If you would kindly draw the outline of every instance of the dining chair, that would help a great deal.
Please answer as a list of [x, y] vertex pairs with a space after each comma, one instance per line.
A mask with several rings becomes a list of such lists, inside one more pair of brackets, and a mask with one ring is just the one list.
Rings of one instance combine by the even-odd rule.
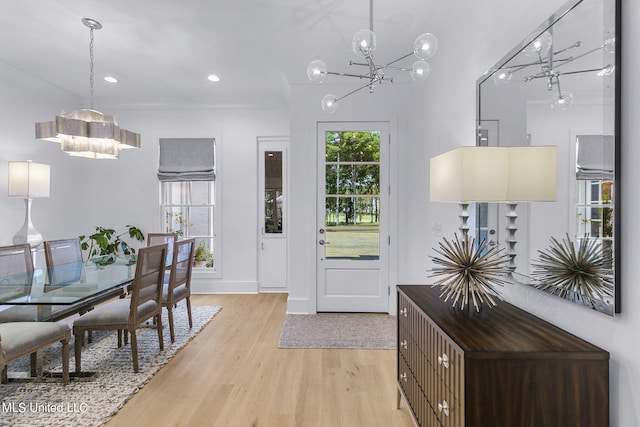
[[[9, 300], [11, 299], [30, 295], [33, 281], [34, 269], [31, 247], [27, 244], [0, 247], [0, 291], [4, 300]], [[0, 323], [10, 322], [33, 321], [37, 321], [37, 308], [33, 306], [12, 306], [0, 311]]]
[[164, 349], [161, 314], [162, 314], [162, 297], [163, 281], [167, 250], [167, 244], [163, 244], [139, 249], [135, 275], [131, 287], [130, 298], [116, 300], [99, 307], [75, 320], [73, 324], [73, 334], [75, 338], [75, 365], [76, 373], [81, 374], [81, 350], [84, 331], [95, 330], [117, 330], [119, 335], [123, 330], [132, 335], [130, 339], [134, 372], [139, 371], [136, 330], [138, 326], [151, 318], [155, 318], [160, 350]]
[[[83, 264], [81, 245], [79, 238], [49, 240], [44, 242], [44, 249], [48, 280], [43, 291], [47, 292], [57, 289], [64, 285], [80, 281], [82, 276]], [[83, 315], [95, 307], [91, 306], [79, 312], [79, 315]], [[88, 343], [92, 342], [92, 334], [90, 330], [88, 333]], [[54, 307], [51, 311], [55, 311]]]
[[64, 239], [45, 241], [44, 246], [45, 258], [47, 267], [48, 283], [48, 287], [57, 287], [69, 283], [78, 282], [81, 278], [83, 260], [79, 237], [71, 239]]
[[168, 248], [167, 257], [165, 265], [168, 270], [171, 265], [170, 265], [173, 255], [174, 244], [178, 239], [178, 233], [168, 233], [147, 233], [147, 246], [151, 246], [163, 244], [167, 244]]
[[170, 273], [168, 283], [164, 283], [163, 290], [162, 305], [167, 308], [171, 342], [175, 341], [173, 309], [179, 301], [186, 300], [189, 328], [192, 328], [192, 317], [190, 295], [191, 276], [194, 259], [195, 237], [174, 242], [174, 247]]
[[30, 293], [33, 279], [34, 268], [30, 246], [27, 244], [23, 245], [16, 245], [0, 247], [0, 290], [8, 300], [11, 295], [20, 296], [27, 295]]
[[37, 351], [50, 346], [59, 341], [62, 345], [62, 380], [66, 385], [69, 381], [69, 343], [71, 334], [69, 325], [65, 323], [47, 322], [11, 322], [0, 324], [0, 368], [2, 369], [1, 380], [3, 384], [8, 382], [8, 363], [30, 354], [31, 372], [33, 376], [36, 372]]

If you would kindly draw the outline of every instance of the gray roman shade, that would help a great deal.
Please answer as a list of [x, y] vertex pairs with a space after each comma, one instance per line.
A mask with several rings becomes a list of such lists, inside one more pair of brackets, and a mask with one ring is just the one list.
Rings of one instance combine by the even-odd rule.
[[162, 138], [159, 140], [160, 148], [160, 152], [158, 174], [158, 178], [161, 182], [200, 181], [215, 181], [215, 138]]
[[581, 180], [612, 180], [614, 175], [614, 139], [612, 135], [577, 135], [576, 179]]

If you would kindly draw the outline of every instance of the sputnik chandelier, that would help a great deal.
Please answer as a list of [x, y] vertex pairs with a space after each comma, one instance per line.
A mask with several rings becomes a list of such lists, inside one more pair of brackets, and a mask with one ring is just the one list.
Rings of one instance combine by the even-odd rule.
[[[357, 74], [328, 71], [325, 63], [320, 60], [314, 60], [307, 66], [307, 76], [310, 81], [317, 83], [322, 83], [327, 75], [336, 75], [357, 78], [368, 82], [364, 85], [340, 97], [333, 94], [328, 94], [323, 97], [321, 103], [322, 110], [329, 113], [335, 112], [339, 105], [339, 101], [363, 89], [368, 88], [371, 94], [377, 86], [386, 82], [393, 83], [394, 77], [384, 75], [387, 69], [405, 72], [409, 73], [412, 80], [417, 81], [425, 80], [429, 75], [430, 67], [426, 60], [430, 58], [436, 53], [438, 45], [437, 37], [430, 33], [424, 33], [417, 37], [413, 46], [413, 51], [383, 65], [379, 65], [374, 62], [373, 54], [376, 49], [376, 36], [373, 30], [373, 0], [370, 1], [369, 29], [363, 29], [356, 32], [352, 40], [352, 49], [355, 54], [364, 60], [364, 62], [349, 61], [348, 65], [353, 66], [366, 67], [367, 71], [361, 74]], [[415, 56], [418, 60], [409, 68], [393, 65], [411, 56]]]
[[102, 25], [98, 21], [88, 18], [83, 18], [82, 23], [90, 29], [90, 42], [89, 46], [90, 60], [90, 109], [85, 109], [63, 113], [56, 117], [54, 121], [36, 123], [36, 138], [61, 144], [61, 150], [72, 156], [83, 157], [95, 159], [117, 159], [119, 150], [123, 149], [140, 147], [140, 135], [119, 127], [115, 117], [107, 115], [93, 109], [94, 77], [93, 31], [101, 29]]
[[581, 53], [571, 54], [581, 47], [582, 42], [578, 41], [567, 47], [554, 51], [554, 42], [551, 30], [547, 30], [539, 35], [532, 34], [525, 40], [523, 49], [521, 51], [525, 56], [533, 61], [514, 65], [504, 66], [493, 73], [494, 84], [501, 85], [509, 83], [515, 73], [530, 67], [539, 67], [540, 71], [523, 76], [523, 82], [529, 82], [541, 78], [547, 79], [547, 91], [553, 92], [555, 87], [555, 93], [552, 97], [549, 104], [551, 108], [568, 109], [572, 104], [575, 96], [570, 92], [561, 90], [560, 81], [560, 76], [585, 73], [595, 73], [599, 76], [607, 76], [612, 74], [615, 68], [611, 63], [602, 67], [562, 72], [561, 68], [575, 61], [600, 50], [613, 54], [615, 50], [615, 38], [606, 39], [604, 44]]

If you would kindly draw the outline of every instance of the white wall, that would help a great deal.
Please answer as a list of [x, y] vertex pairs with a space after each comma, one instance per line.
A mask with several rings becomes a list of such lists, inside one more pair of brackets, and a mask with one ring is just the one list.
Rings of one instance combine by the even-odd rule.
[[[249, 290], [256, 281], [256, 136], [291, 133], [290, 286], [289, 311], [314, 311], [316, 216], [315, 208], [316, 124], [318, 120], [391, 120], [395, 127], [395, 142], [391, 149], [400, 166], [391, 173], [396, 184], [391, 198], [397, 210], [392, 232], [393, 273], [399, 283], [427, 283], [428, 256], [441, 237], [430, 234], [432, 222], [441, 222], [443, 235], [451, 236], [458, 228], [458, 206], [428, 203], [428, 160], [435, 155], [475, 141], [475, 79], [562, 4], [564, 0], [486, 0], [482, 2], [437, 2], [429, 17], [424, 17], [425, 27], [439, 36], [440, 50], [430, 62], [433, 70], [428, 80], [418, 85], [383, 87], [371, 98], [362, 93], [344, 101], [336, 115], [326, 116], [319, 109], [319, 100], [328, 90], [342, 94], [341, 87], [292, 86], [290, 112], [281, 110], [243, 109], [152, 111], [114, 111], [123, 127], [142, 133], [143, 149], [123, 153], [117, 162], [96, 162], [64, 156], [54, 144], [34, 140], [33, 122], [49, 120], [61, 110], [80, 107], [81, 100], [16, 72], [0, 63], [0, 113], [3, 118], [0, 142], [0, 244], [8, 244], [23, 220], [23, 201], [6, 198], [6, 161], [29, 159], [52, 164], [51, 198], [34, 201], [34, 222], [47, 239], [79, 234], [96, 223], [119, 226], [132, 222], [151, 231], [160, 227], [156, 178], [158, 137], [214, 136], [218, 139], [223, 197], [223, 278], [201, 280], [200, 289]], [[640, 347], [637, 332], [640, 328], [640, 292], [635, 265], [640, 257], [640, 231], [633, 214], [640, 211], [640, 197], [633, 183], [640, 183], [640, 169], [633, 163], [640, 158], [640, 146], [634, 139], [640, 132], [639, 82], [634, 71], [640, 68], [640, 55], [633, 41], [640, 40], [640, 4], [634, 0], [623, 0], [622, 182], [620, 186], [622, 199], [621, 250], [622, 313], [612, 318], [534, 290], [518, 286], [505, 287], [505, 297], [511, 302], [611, 352], [611, 426], [632, 427], [640, 425]]]
[[[475, 141], [475, 80], [565, 2], [561, 0], [488, 0], [483, 2], [437, 2], [431, 17], [424, 17], [426, 28], [439, 36], [439, 52], [431, 61], [431, 74], [427, 82], [396, 94], [397, 98], [380, 100], [377, 93], [374, 104], [363, 105], [370, 100], [343, 102], [342, 108], [353, 102], [347, 111], [335, 117], [323, 115], [313, 105], [329, 89], [295, 88], [291, 91], [292, 113], [292, 166], [293, 188], [290, 275], [292, 285], [289, 303], [289, 311], [314, 311], [313, 301], [315, 288], [315, 190], [315, 123], [319, 120], [359, 120], [363, 115], [372, 119], [385, 115], [389, 103], [397, 105], [399, 142], [394, 149], [398, 158], [397, 275], [398, 283], [428, 283], [427, 270], [430, 266], [429, 257], [440, 238], [431, 232], [432, 222], [442, 223], [442, 235], [452, 236], [459, 224], [457, 205], [428, 203], [428, 158], [461, 145], [473, 145]], [[634, 266], [640, 256], [640, 229], [631, 215], [640, 211], [640, 197], [633, 184], [640, 182], [640, 170], [632, 162], [640, 157], [640, 144], [635, 143], [635, 135], [640, 134], [640, 123], [635, 119], [640, 113], [640, 102], [635, 95], [640, 93], [640, 82], [632, 77], [640, 65], [640, 52], [631, 48], [634, 40], [640, 39], [640, 28], [635, 24], [640, 18], [640, 3], [629, 0], [623, 0], [622, 182], [620, 186], [622, 199], [621, 252], [622, 313], [610, 317], [524, 286], [506, 286], [503, 293], [507, 300], [605, 349], [610, 352], [611, 427], [632, 427], [640, 425], [640, 345], [637, 332], [640, 328], [640, 288]]]
[[223, 108], [203, 110], [177, 110], [113, 111], [118, 117], [121, 125], [142, 134], [142, 149], [122, 152], [117, 162], [93, 162], [91, 182], [99, 187], [106, 179], [109, 184], [106, 194], [87, 190], [87, 207], [86, 214], [99, 224], [109, 223], [123, 226], [130, 223], [141, 226], [145, 232], [160, 230], [162, 225], [159, 210], [159, 188], [156, 176], [159, 152], [158, 138], [215, 137], [217, 144], [217, 181], [220, 185], [222, 210], [221, 217], [223, 228], [216, 247], [216, 261], [221, 271], [221, 277], [213, 278], [209, 274], [197, 271], [193, 285], [194, 292], [257, 292], [257, 141], [257, 136], [274, 135], [287, 135], [289, 130], [289, 113], [286, 109], [250, 108]]
[[50, 121], [65, 108], [73, 109], [82, 107], [82, 100], [77, 97], [25, 75], [21, 72], [0, 62], [0, 123], [2, 130], [0, 134], [0, 219], [0, 245], [10, 245], [14, 234], [19, 230], [24, 222], [25, 206], [22, 198], [7, 198], [7, 174], [8, 161], [19, 161], [30, 160], [51, 165], [50, 197], [33, 200], [32, 217], [35, 228], [48, 237], [58, 234], [67, 235], [80, 231], [77, 225], [82, 225], [83, 218], [74, 219], [72, 223], [66, 220], [69, 211], [73, 212], [78, 204], [82, 204], [84, 198], [83, 183], [84, 166], [78, 163], [70, 163], [61, 155], [58, 144], [35, 140], [35, 121]]
[[193, 285], [196, 292], [257, 292], [256, 250], [257, 246], [257, 136], [287, 135], [290, 127], [288, 110], [280, 108], [226, 108], [202, 110], [161, 110], [107, 111], [117, 117], [122, 127], [141, 133], [142, 149], [122, 151], [116, 161], [75, 158], [63, 154], [57, 144], [34, 140], [34, 121], [48, 121], [61, 111], [82, 108], [81, 100], [0, 64], [0, 112], [5, 119], [0, 141], [0, 214], [3, 220], [0, 224], [0, 244], [7, 246], [24, 221], [24, 201], [7, 197], [7, 160], [30, 160], [51, 164], [51, 197], [33, 201], [33, 223], [46, 239], [63, 238], [88, 233], [97, 225], [123, 229], [126, 224], [136, 225], [146, 232], [162, 230], [159, 206], [159, 187], [156, 175], [159, 155], [158, 140], [162, 137], [216, 137], [219, 161], [217, 177], [221, 185], [223, 230], [217, 253], [222, 275], [216, 279], [206, 273], [198, 272]]
[[[622, 33], [622, 181], [620, 186], [622, 202], [621, 263], [622, 312], [613, 318], [522, 286], [509, 286], [504, 289], [507, 300], [605, 349], [610, 352], [611, 426], [631, 427], [640, 425], [640, 368], [638, 331], [640, 327], [640, 287], [637, 283], [637, 261], [640, 257], [640, 231], [633, 214], [640, 211], [640, 198], [634, 184], [640, 182], [640, 170], [634, 163], [640, 156], [640, 145], [635, 142], [635, 135], [640, 134], [640, 122], [635, 119], [640, 113], [640, 83], [635, 76], [640, 63], [640, 54], [633, 41], [640, 39], [640, 5], [637, 1], [623, 0]], [[443, 1], [435, 13], [439, 16], [455, 16], [456, 25], [445, 28], [438, 34], [441, 42], [437, 62], [447, 64], [447, 75], [432, 73], [435, 84], [424, 89], [422, 115], [428, 117], [421, 141], [428, 141], [429, 147], [419, 146], [411, 152], [412, 158], [400, 169], [413, 176], [425, 175], [419, 168], [425, 165], [429, 157], [459, 145], [472, 144], [475, 120], [475, 80], [548, 16], [563, 4], [563, 0], [526, 0], [520, 1], [495, 0], [472, 4], [466, 1], [464, 9]], [[438, 237], [430, 234], [431, 221], [443, 221], [443, 235], [453, 235], [458, 223], [456, 206], [430, 204], [423, 209], [423, 202], [409, 199], [400, 201], [402, 211], [408, 212], [408, 221], [401, 221], [412, 231], [407, 233], [408, 244], [413, 250], [406, 274], [409, 281], [425, 281], [425, 271], [428, 267], [426, 257], [431, 247], [435, 246]], [[407, 194], [424, 194], [424, 190], [416, 184]], [[405, 182], [412, 186], [413, 180], [405, 178]], [[406, 208], [418, 205], [418, 209]], [[445, 102], [452, 99], [455, 103]]]

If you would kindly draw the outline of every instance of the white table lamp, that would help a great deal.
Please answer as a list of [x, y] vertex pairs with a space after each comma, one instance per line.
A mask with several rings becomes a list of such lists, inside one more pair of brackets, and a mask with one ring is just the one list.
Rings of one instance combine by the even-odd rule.
[[468, 215], [467, 210], [469, 202], [505, 202], [509, 208], [507, 215], [508, 223], [506, 228], [509, 234], [506, 240], [511, 261], [510, 268], [515, 269], [516, 220], [517, 216], [516, 209], [518, 202], [545, 201], [555, 201], [557, 190], [557, 146], [497, 147], [475, 146], [460, 147], [430, 159], [430, 201], [459, 203], [462, 209], [460, 230], [465, 237], [469, 228], [467, 224]]
[[8, 196], [13, 197], [23, 197], [25, 200], [26, 208], [25, 221], [22, 227], [13, 238], [13, 244], [29, 244], [32, 248], [36, 247], [42, 243], [43, 239], [42, 235], [36, 230], [32, 223], [31, 216], [31, 206], [34, 198], [38, 198], [49, 197], [50, 183], [50, 166], [45, 164], [34, 163], [30, 161], [10, 161], [8, 164]]
[[507, 158], [508, 152], [502, 147], [464, 146], [455, 149], [430, 159], [430, 201], [439, 202], [453, 202], [461, 205], [461, 224], [459, 228], [463, 236], [466, 236], [469, 228], [467, 221], [469, 216], [467, 210], [469, 203], [474, 202], [503, 201], [507, 190]]

